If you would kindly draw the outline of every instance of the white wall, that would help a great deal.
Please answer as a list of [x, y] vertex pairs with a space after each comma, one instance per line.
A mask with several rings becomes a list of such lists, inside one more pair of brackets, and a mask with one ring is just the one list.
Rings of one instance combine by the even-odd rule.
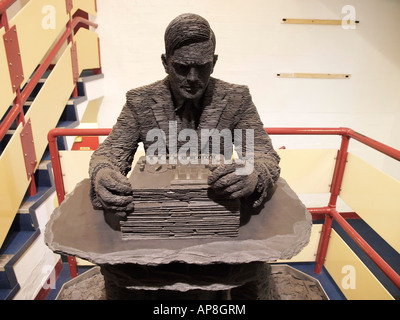
[[[125, 101], [125, 92], [130, 89], [156, 81], [165, 76], [160, 57], [164, 51], [163, 34], [168, 23], [179, 14], [189, 12], [200, 14], [209, 21], [217, 37], [217, 53], [219, 57], [214, 76], [230, 82], [248, 85], [265, 127], [349, 127], [379, 141], [400, 149], [400, 89], [400, 1], [395, 0], [227, 0], [98, 0], [98, 17], [102, 64], [105, 77], [105, 97], [99, 116], [99, 127], [112, 127]], [[356, 9], [356, 19], [360, 21], [355, 30], [346, 30], [339, 26], [295, 25], [281, 24], [283, 18], [343, 19], [342, 7], [350, 4]], [[273, 137], [274, 146], [291, 148], [338, 147], [340, 142], [338, 137]], [[364, 147], [353, 141], [350, 150], [400, 180], [400, 164]], [[351, 80], [281, 79], [275, 75], [284, 72], [351, 73]]]

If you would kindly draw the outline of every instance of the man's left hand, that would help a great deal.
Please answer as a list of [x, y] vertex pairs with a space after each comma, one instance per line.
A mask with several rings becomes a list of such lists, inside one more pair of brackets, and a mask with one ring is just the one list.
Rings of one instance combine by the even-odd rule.
[[231, 163], [233, 164], [210, 165], [211, 174], [208, 179], [209, 185], [219, 194], [225, 195], [230, 199], [235, 199], [250, 196], [254, 191], [256, 187], [258, 180], [258, 175], [254, 169], [251, 174], [245, 175], [239, 175], [236, 170], [240, 167], [237, 163]]

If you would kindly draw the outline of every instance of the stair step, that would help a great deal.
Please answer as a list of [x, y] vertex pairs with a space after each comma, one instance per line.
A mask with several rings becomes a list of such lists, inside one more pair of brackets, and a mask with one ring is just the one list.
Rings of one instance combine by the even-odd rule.
[[20, 230], [16, 231], [14, 230], [10, 230], [5, 240], [1, 249], [0, 250], [1, 255], [7, 254], [5, 255], [14, 255], [19, 253], [20, 249], [30, 245], [27, 245], [27, 243], [31, 244], [39, 233], [40, 230]]
[[41, 203], [41, 198], [46, 196], [54, 189], [51, 168], [51, 161], [46, 159], [40, 162], [35, 174], [35, 180], [37, 192], [34, 196], [30, 196], [28, 190], [15, 217], [12, 225], [0, 250], [0, 300], [7, 300], [13, 298], [20, 288], [14, 272], [13, 266], [33, 243], [41, 233], [38, 227], [38, 223], [35, 212], [35, 206]]
[[0, 271], [5, 271], [5, 267], [8, 262], [10, 261], [13, 256], [14, 255], [9, 254], [5, 254], [0, 256]]
[[44, 158], [39, 164], [38, 168], [36, 169], [39, 170], [49, 170], [49, 164], [51, 164], [51, 160], [46, 158]]
[[0, 287], [0, 300], [11, 300], [13, 298], [20, 288], [20, 286], [18, 284], [13, 287], [14, 288], [8, 289], [1, 289]]
[[[14, 270], [14, 265], [31, 246], [40, 234], [39, 226], [36, 215], [36, 208], [42, 203], [42, 199], [48, 199], [50, 193], [54, 192], [54, 181], [51, 169], [51, 158], [47, 147], [39, 162], [39, 164], [35, 172], [35, 179], [37, 194], [30, 196], [28, 191], [27, 191], [12, 225], [7, 236], [0, 249], [0, 300], [5, 300], [12, 299], [17, 293], [20, 288]], [[77, 104], [87, 100], [85, 82], [102, 78], [103, 75], [84, 74], [78, 81], [77, 85], [78, 97], [71, 97], [66, 105], [57, 125], [57, 127], [76, 127], [79, 123], [79, 118], [77, 110]], [[35, 88], [24, 106], [24, 113], [28, 111], [37, 95], [45, 82], [43, 78]], [[0, 155], [15, 132], [16, 124], [13, 124], [6, 136], [0, 142]], [[59, 150], [66, 150], [67, 144], [65, 137], [61, 137], [57, 142]]]
[[18, 213], [21, 214], [29, 214], [30, 212], [29, 210], [31, 206], [36, 202], [32, 201], [26, 200], [28, 201], [23, 201], [19, 209], [18, 208]]
[[13, 270], [10, 270], [10, 266], [11, 264], [12, 266], [13, 262], [14, 255], [6, 254], [8, 255], [2, 255], [0, 259], [0, 289], [4, 289], [9, 290], [15, 287], [18, 283], [14, 274]]

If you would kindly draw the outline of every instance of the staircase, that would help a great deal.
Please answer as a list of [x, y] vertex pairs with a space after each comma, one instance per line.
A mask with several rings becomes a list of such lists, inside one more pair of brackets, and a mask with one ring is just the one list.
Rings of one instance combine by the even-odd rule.
[[[85, 123], [85, 119], [94, 119], [96, 115], [87, 116], [91, 100], [102, 100], [102, 78], [99, 51], [99, 40], [96, 33], [89, 28], [98, 26], [89, 19], [94, 19], [96, 14], [96, 0], [54, 0], [51, 5], [55, 8], [54, 27], [47, 29], [40, 26], [45, 13], [53, 12], [41, 10], [49, 3], [43, 0], [5, 0], [0, 3], [0, 73], [0, 83], [2, 92], [0, 96], [0, 181], [0, 300], [23, 299], [31, 300], [43, 295], [49, 286], [46, 281], [50, 278], [50, 282], [62, 259], [45, 245], [43, 238], [43, 232], [48, 219], [58, 204], [55, 194], [55, 188], [47, 140], [47, 132], [55, 127], [71, 128], [93, 126], [97, 123]], [[58, 139], [59, 150], [68, 150], [73, 147], [74, 137]], [[19, 51], [9, 47], [11, 36], [14, 43], [19, 43]], [[15, 73], [15, 69], [22, 70], [23, 74]], [[33, 32], [35, 43], [31, 43]]]
[[[50, 157], [48, 150], [46, 150], [34, 175], [37, 193], [31, 196], [28, 189], [0, 251], [0, 300], [8, 300], [17, 297], [23, 289], [18, 281], [19, 278], [26, 278], [27, 267], [33, 263], [37, 263], [37, 259], [26, 259], [22, 258], [30, 251], [37, 253], [39, 251], [44, 256], [49, 255], [51, 262], [41, 263], [31, 267], [36, 274], [32, 274], [23, 282], [27, 283], [40, 280], [37, 286], [42, 286], [55, 266], [61, 258], [59, 255], [54, 254], [46, 247], [42, 238], [45, 225], [56, 204], [55, 188]], [[100, 98], [103, 75], [90, 75], [90, 72], [85, 72], [78, 81], [78, 97], [69, 99], [56, 127], [73, 128], [90, 125], [81, 121], [88, 105], [88, 97], [86, 86], [88, 82], [94, 83], [100, 88], [99, 92], [89, 95], [90, 99], [94, 100]], [[71, 150], [73, 144], [64, 137], [58, 141], [58, 150]], [[18, 264], [24, 265], [23, 274], [19, 274]], [[25, 299], [33, 297], [20, 297]]]

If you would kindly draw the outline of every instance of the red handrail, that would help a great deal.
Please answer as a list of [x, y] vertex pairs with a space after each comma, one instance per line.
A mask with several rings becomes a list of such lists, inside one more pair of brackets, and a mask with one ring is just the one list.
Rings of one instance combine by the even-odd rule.
[[59, 204], [64, 200], [65, 195], [65, 191], [63, 182], [63, 178], [57, 145], [57, 137], [64, 136], [108, 136], [112, 129], [80, 129], [58, 128], [50, 130], [48, 134], [49, 150], [53, 167], [53, 173], [56, 187], [56, 191]]
[[67, 40], [74, 31], [74, 29], [79, 23], [83, 23], [90, 26], [97, 28], [97, 24], [89, 20], [85, 19], [81, 17], [77, 17], [73, 19], [71, 24], [68, 24], [66, 29], [60, 38], [50, 51], [48, 55], [43, 62], [38, 68], [23, 90], [20, 95], [20, 99], [15, 99], [13, 106], [4, 119], [0, 125], [0, 140], [2, 140], [18, 115], [20, 114], [23, 106], [29, 97], [47, 69], [48, 69], [52, 61]]
[[337, 210], [331, 208], [330, 214], [346, 232], [355, 242], [369, 257], [384, 273], [399, 289], [400, 287], [400, 277], [384, 260], [351, 226], [343, 217], [341, 217]]
[[[327, 215], [328, 222], [325, 220], [321, 234], [320, 242], [320, 246], [323, 247], [325, 251], [323, 256], [325, 256], [328, 243], [326, 242], [329, 238], [330, 232], [331, 226], [333, 218], [353, 240], [384, 273], [399, 289], [400, 287], [400, 275], [395, 272], [385, 261], [356, 231], [341, 215], [335, 208], [329, 207], [323, 207], [321, 208], [308, 208], [309, 213], [323, 213]], [[328, 236], [324, 237], [324, 232], [326, 232]]]
[[321, 233], [316, 260], [315, 272], [319, 274], [324, 264], [331, 232], [333, 219], [337, 221], [342, 227], [371, 259], [398, 288], [400, 288], [400, 277], [362, 238], [346, 221], [336, 210], [336, 202], [339, 195], [347, 158], [349, 142], [352, 138], [396, 160], [400, 161], [400, 151], [382, 143], [365, 136], [349, 128], [265, 128], [269, 134], [284, 135], [290, 134], [291, 135], [342, 135], [342, 143], [337, 156], [336, 164], [332, 180], [331, 191], [331, 196], [327, 207], [319, 208], [309, 208], [310, 213], [325, 214], [325, 221]]
[[[370, 138], [360, 134], [348, 128], [265, 128], [266, 132], [271, 135], [338, 135], [342, 136], [342, 143], [338, 154], [336, 166], [332, 180], [331, 195], [328, 206], [317, 208], [307, 208], [311, 214], [325, 214], [325, 222], [322, 229], [316, 260], [315, 272], [320, 274], [325, 259], [332, 227], [333, 218], [345, 230], [356, 243], [398, 288], [400, 288], [400, 277], [358, 233], [345, 220], [336, 209], [336, 201], [339, 193], [345, 167], [347, 155], [347, 150], [350, 138], [352, 138], [372, 148], [396, 159], [400, 161], [400, 150], [395, 149]], [[63, 202], [65, 194], [62, 175], [57, 146], [57, 137], [62, 136], [94, 136], [98, 135], [107, 136], [111, 131], [111, 129], [66, 129], [58, 128], [50, 131], [48, 136], [51, 158], [53, 165], [54, 177], [59, 203]]]
[[390, 157], [391, 157], [396, 160], [400, 161], [400, 150], [395, 149], [382, 143], [365, 136], [361, 134], [350, 129], [347, 129], [347, 136], [356, 140]]
[[16, 0], [0, 0], [0, 14], [1, 14], [7, 10], [15, 1], [16, 3]]
[[[69, 12], [69, 20], [66, 25], [66, 29], [54, 46], [53, 46], [43, 62], [36, 70], [34, 74], [29, 81], [22, 92], [21, 92], [20, 88], [17, 88], [15, 98], [11, 109], [0, 124], [0, 141], [2, 140], [13, 123], [18, 118], [18, 123], [25, 124], [25, 121], [23, 111], [23, 106], [44, 74], [48, 69], [51, 63], [66, 41], [73, 41], [73, 36], [76, 32], [75, 28], [79, 28], [81, 27], [80, 23], [97, 28], [97, 24], [85, 18], [78, 16], [73, 19], [71, 17], [71, 12]], [[0, 28], [4, 27], [7, 31], [9, 27], [6, 11], [16, 0], [0, 0]], [[77, 276], [76, 262], [74, 257], [68, 257], [68, 259], [72, 278]], [[36, 189], [33, 178], [32, 180], [30, 189], [31, 193], [36, 193]], [[62, 182], [62, 176], [60, 181]]]
[[[61, 204], [64, 199], [65, 195], [65, 190], [64, 186], [61, 166], [57, 144], [57, 137], [62, 136], [93, 136], [108, 135], [111, 131], [111, 129], [77, 129], [59, 128], [55, 128], [57, 129], [50, 130], [48, 134], [49, 150], [51, 157], [52, 166], [58, 202]], [[71, 277], [74, 278], [78, 275], [76, 260], [74, 256], [68, 256], [68, 260], [70, 271]]]
[[382, 143], [365, 136], [349, 128], [343, 127], [338, 128], [264, 128], [268, 133], [274, 135], [339, 135], [354, 139], [378, 151], [395, 159], [396, 160], [400, 161], [400, 150], [398, 150]]

